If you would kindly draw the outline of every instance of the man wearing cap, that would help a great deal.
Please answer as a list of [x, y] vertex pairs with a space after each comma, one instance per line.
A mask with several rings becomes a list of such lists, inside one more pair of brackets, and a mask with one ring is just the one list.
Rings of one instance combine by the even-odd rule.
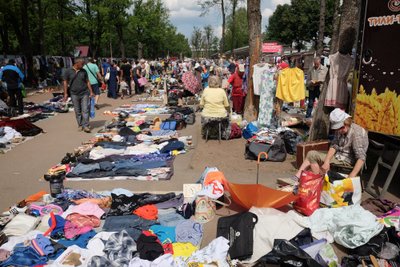
[[309, 151], [305, 160], [296, 174], [296, 177], [300, 177], [301, 172], [310, 168], [312, 172], [319, 174], [319, 173], [324, 174], [330, 169], [330, 164], [346, 167], [352, 167], [352, 170], [348, 176], [349, 177], [354, 177], [358, 175], [364, 164], [366, 159], [366, 155], [369, 143], [368, 138], [368, 134], [366, 130], [360, 126], [352, 122], [351, 116], [340, 109], [337, 108], [331, 112], [330, 119], [331, 129], [335, 131], [335, 136], [327, 153], [316, 151]]

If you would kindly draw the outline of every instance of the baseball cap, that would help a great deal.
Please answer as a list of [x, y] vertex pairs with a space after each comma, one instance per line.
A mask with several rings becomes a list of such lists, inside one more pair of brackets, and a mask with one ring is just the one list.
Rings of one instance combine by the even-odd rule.
[[337, 130], [344, 126], [344, 121], [351, 116], [339, 108], [335, 108], [330, 114], [330, 119], [331, 129], [336, 130]]

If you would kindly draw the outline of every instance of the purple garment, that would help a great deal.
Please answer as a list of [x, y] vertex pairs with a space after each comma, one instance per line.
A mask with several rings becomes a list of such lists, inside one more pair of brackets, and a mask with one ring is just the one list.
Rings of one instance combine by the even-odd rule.
[[164, 202], [159, 203], [155, 204], [159, 210], [160, 209], [176, 208], [184, 204], [184, 198], [183, 194], [180, 194], [173, 198]]

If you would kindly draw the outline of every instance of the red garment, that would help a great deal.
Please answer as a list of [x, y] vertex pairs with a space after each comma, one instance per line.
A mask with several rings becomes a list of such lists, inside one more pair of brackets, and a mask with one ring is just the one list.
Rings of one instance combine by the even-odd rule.
[[243, 113], [244, 103], [244, 96], [240, 95], [241, 96], [233, 96], [233, 93], [232, 95], [233, 111], [238, 114], [242, 114]]
[[133, 213], [134, 214], [139, 216], [147, 220], [157, 220], [158, 216], [158, 210], [156, 206], [154, 205], [146, 205], [136, 209]]
[[240, 75], [237, 71], [231, 75], [228, 80], [228, 83], [232, 85], [232, 95], [233, 97], [238, 96], [244, 97], [242, 96], [244, 96], [242, 88], [243, 80], [243, 73], [240, 73]]

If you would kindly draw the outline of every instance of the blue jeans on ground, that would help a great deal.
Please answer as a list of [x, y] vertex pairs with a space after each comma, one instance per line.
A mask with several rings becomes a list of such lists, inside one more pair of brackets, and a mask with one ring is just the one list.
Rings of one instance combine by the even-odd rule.
[[77, 122], [79, 127], [89, 127], [89, 108], [90, 100], [89, 102], [90, 97], [88, 93], [83, 95], [71, 95], [71, 97], [73, 104]]

